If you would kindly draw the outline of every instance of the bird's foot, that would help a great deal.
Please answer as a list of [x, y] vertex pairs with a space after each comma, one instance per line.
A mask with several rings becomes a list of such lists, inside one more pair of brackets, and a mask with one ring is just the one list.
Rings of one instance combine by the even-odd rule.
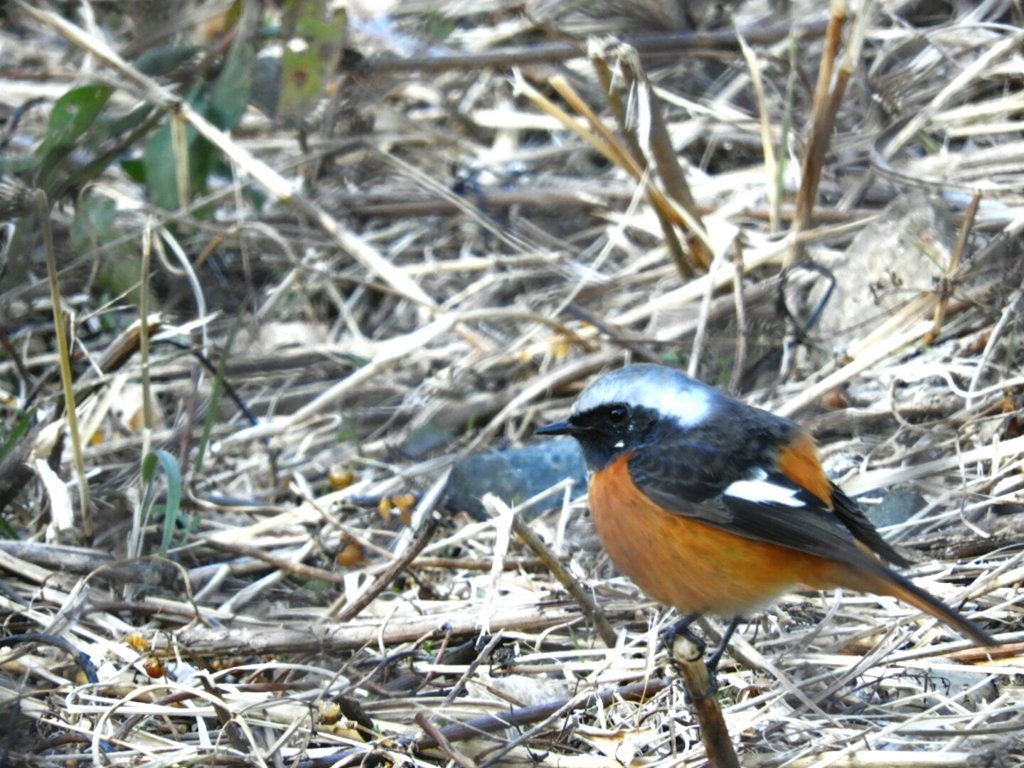
[[687, 704], [714, 697], [717, 692], [717, 681], [713, 669], [702, 661], [706, 648], [705, 642], [690, 631], [690, 625], [698, 616], [690, 615], [679, 620], [662, 635], [662, 639], [674, 668], [684, 682], [685, 700]]
[[690, 626], [698, 615], [688, 615], [679, 620], [662, 635], [662, 640], [666, 647], [674, 667], [686, 683], [687, 703], [713, 697], [717, 692], [717, 667], [740, 620], [738, 617], [733, 619], [723, 634], [721, 642], [711, 656], [700, 665], [706, 649], [706, 643], [691, 631]]

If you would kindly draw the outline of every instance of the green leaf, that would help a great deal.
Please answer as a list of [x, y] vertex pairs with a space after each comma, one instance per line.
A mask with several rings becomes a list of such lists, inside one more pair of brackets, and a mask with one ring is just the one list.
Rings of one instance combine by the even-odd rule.
[[309, 113], [323, 95], [336, 70], [345, 46], [347, 34], [347, 16], [343, 10], [333, 11], [329, 9], [326, 0], [287, 0], [283, 9], [282, 35], [284, 44], [281, 60], [281, 78], [277, 115], [286, 118], [299, 119]]
[[[123, 242], [123, 224], [119, 226], [118, 211], [115, 203], [107, 198], [87, 193], [81, 196], [75, 210], [70, 233], [72, 243], [78, 252], [85, 253], [109, 244], [121, 242], [102, 256], [95, 283], [100, 290], [112, 296], [126, 296], [127, 300], [135, 304], [140, 304], [142, 259], [136, 242]], [[158, 298], [150, 288], [150, 303], [154, 306]]]
[[80, 143], [83, 135], [93, 127], [113, 89], [106, 85], [91, 85], [71, 90], [58, 99], [51, 112], [47, 131], [35, 154], [40, 158], [38, 177], [34, 184], [52, 196], [60, 185], [59, 180], [68, 175], [68, 165], [65, 161]]
[[267, 116], [272, 118], [276, 117], [279, 99], [281, 76], [281, 59], [276, 56], [264, 55], [256, 58], [252, 72], [252, 83], [250, 95], [250, 102]]
[[[160, 207], [173, 211], [179, 207], [175, 158], [170, 125], [168, 123], [153, 133], [147, 141], [143, 153], [143, 166], [151, 200]], [[190, 126], [185, 127], [185, 140], [188, 156], [189, 182], [193, 195], [203, 195], [207, 188], [207, 179], [221, 161], [221, 154], [215, 146], [202, 137]], [[208, 100], [195, 90], [188, 99], [189, 103], [200, 114], [209, 119]]]
[[0, 538], [15, 540], [18, 539], [18, 535], [11, 525], [5, 520], [0, 517]]
[[214, 426], [218, 420], [218, 407], [223, 391], [225, 377], [232, 347], [238, 332], [242, 325], [242, 319], [246, 313], [238, 313], [237, 317], [230, 327], [228, 333], [224, 348], [212, 385], [209, 403], [202, 433], [197, 449], [194, 464], [194, 471], [198, 475], [201, 471]]
[[144, 184], [146, 180], [145, 166], [143, 160], [139, 158], [127, 158], [120, 161], [121, 168], [132, 180], [140, 184]]
[[169, 125], [164, 125], [152, 134], [145, 144], [142, 162], [150, 199], [156, 206], [169, 210], [178, 209], [178, 196], [174, 154], [172, 144], [171, 129]]
[[17, 175], [22, 175], [39, 167], [43, 160], [37, 155], [24, 155], [26, 156], [12, 157], [0, 156], [0, 171]]
[[106, 85], [90, 85], [74, 89], [65, 94], [57, 100], [50, 115], [48, 129], [44, 140], [38, 149], [37, 154], [44, 157], [57, 150], [71, 150], [76, 142], [93, 124], [112, 93], [113, 87]]
[[[143, 104], [124, 114], [111, 117], [104, 111], [78, 139], [73, 147], [55, 147], [40, 159], [42, 168], [36, 177], [36, 184], [47, 192], [52, 200], [57, 200], [70, 193], [74, 193], [104, 172], [122, 156], [153, 130], [162, 116], [152, 105]], [[67, 163], [72, 152], [79, 149], [84, 150], [80, 159]]]
[[[170, 125], [164, 125], [150, 136], [145, 145], [142, 164], [150, 198], [156, 206], [169, 210], [175, 210], [179, 207], [178, 186], [173, 145]], [[186, 126], [186, 144], [188, 157], [190, 185], [193, 195], [203, 194], [207, 187], [207, 177], [220, 155], [215, 147], [199, 136], [191, 126]]]
[[[167, 497], [164, 506], [164, 528], [159, 553], [161, 557], [165, 556], [171, 545], [180, 510], [182, 483], [180, 470], [174, 456], [161, 449], [156, 449], [145, 457], [142, 464], [142, 479], [147, 486], [146, 499], [153, 499], [153, 481], [158, 462], [166, 475]], [[147, 504], [144, 521], [148, 522], [149, 515], [152, 510], [151, 504]]]
[[[89, 148], [99, 151], [101, 143], [111, 141], [123, 141], [130, 138], [131, 132], [141, 128], [145, 129], [145, 124], [154, 114], [154, 105], [143, 103], [124, 114], [111, 117], [103, 114], [96, 122], [94, 128], [81, 138], [83, 142]], [[154, 120], [160, 119], [154, 116]]]
[[197, 58], [203, 51], [203, 47], [190, 45], [172, 45], [155, 47], [142, 53], [134, 61], [135, 67], [141, 72], [152, 77], [160, 77], [168, 75], [181, 66]]
[[0, 462], [7, 458], [22, 438], [26, 435], [30, 428], [36, 412], [36, 408], [34, 405], [30, 410], [25, 413], [19, 420], [0, 448]]
[[242, 38], [236, 38], [228, 54], [223, 69], [212, 88], [209, 103], [209, 120], [221, 130], [230, 131], [238, 125], [246, 108], [251, 90], [255, 57], [254, 47]]

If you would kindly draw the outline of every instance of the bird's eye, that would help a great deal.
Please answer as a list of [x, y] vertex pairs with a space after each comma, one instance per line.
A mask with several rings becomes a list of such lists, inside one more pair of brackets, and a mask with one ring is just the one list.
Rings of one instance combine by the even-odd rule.
[[609, 421], [614, 425], [621, 425], [627, 420], [628, 414], [628, 407], [621, 405], [617, 405], [610, 408], [608, 414]]

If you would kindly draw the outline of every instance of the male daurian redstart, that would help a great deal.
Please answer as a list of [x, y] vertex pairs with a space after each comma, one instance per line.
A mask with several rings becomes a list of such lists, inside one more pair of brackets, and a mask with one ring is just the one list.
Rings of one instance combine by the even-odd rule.
[[596, 530], [613, 563], [648, 595], [691, 618], [707, 612], [734, 619], [800, 584], [819, 589], [836, 586], [898, 597], [983, 645], [998, 644], [987, 632], [883, 564], [883, 560], [902, 567], [910, 564], [886, 542], [855, 503], [825, 476], [812, 439], [798, 424], [741, 402], [669, 368], [642, 363], [611, 372], [588, 386], [574, 403], [569, 419], [537, 429], [539, 435], [569, 434], [579, 441], [590, 474], [588, 496]]

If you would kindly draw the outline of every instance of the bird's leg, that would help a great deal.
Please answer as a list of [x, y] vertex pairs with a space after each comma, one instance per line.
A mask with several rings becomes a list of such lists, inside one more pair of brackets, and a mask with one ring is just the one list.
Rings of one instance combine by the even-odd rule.
[[[706, 648], [704, 641], [692, 633], [688, 627], [698, 618], [700, 614], [690, 614], [683, 617], [661, 636], [674, 666], [685, 679], [692, 682], [687, 683], [687, 699], [692, 700], [713, 696], [717, 691], [716, 669], [740, 621], [740, 617], [734, 617], [723, 634], [720, 643], [714, 653], [702, 664], [706, 668], [707, 686], [701, 686], [698, 679], [694, 679], [692, 665], [688, 670], [687, 666], [700, 662]], [[695, 695], [691, 688], [703, 688], [705, 693]], [[685, 640], [689, 645], [688, 649], [685, 645], [677, 646], [677, 640]]]
[[706, 665], [712, 673], [716, 670], [719, 663], [727, 648], [729, 642], [742, 618], [737, 616], [732, 619], [722, 636], [719, 646], [707, 660]]
[[684, 616], [676, 622], [666, 631], [662, 635], [662, 641], [672, 657], [674, 643], [679, 636], [683, 637], [691, 642], [700, 649], [701, 656], [706, 648], [705, 643], [688, 629], [694, 621], [701, 616], [697, 613], [692, 613]]

